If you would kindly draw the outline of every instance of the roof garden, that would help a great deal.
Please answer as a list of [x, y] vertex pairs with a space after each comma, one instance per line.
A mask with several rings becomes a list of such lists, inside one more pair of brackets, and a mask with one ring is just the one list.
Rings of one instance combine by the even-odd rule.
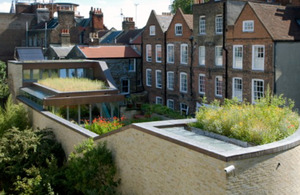
[[48, 79], [39, 80], [38, 83], [45, 86], [49, 88], [55, 89], [55, 90], [63, 92], [82, 91], [94, 91], [106, 89], [108, 88], [103, 81], [96, 80], [92, 80], [85, 78], [46, 78]]

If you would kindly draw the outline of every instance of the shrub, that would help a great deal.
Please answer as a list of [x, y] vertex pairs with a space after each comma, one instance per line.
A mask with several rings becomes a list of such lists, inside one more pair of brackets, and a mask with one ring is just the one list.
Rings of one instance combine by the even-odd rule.
[[222, 107], [218, 102], [214, 102], [211, 107], [201, 107], [199, 111], [196, 114], [197, 123], [191, 125], [202, 129], [220, 134], [258, 145], [269, 143], [283, 139], [295, 132], [299, 125], [299, 121], [298, 114], [292, 111], [294, 103], [290, 100], [288, 100], [281, 95], [279, 96], [273, 96], [267, 93], [265, 98], [260, 99], [255, 105], [247, 103], [241, 103], [236, 100], [230, 100], [226, 99]]
[[163, 115], [170, 118], [175, 119], [182, 119], [187, 117], [182, 115], [179, 113], [181, 112], [175, 111], [171, 109], [166, 106], [165, 106], [158, 104], [143, 104], [142, 106], [142, 110], [145, 114], [149, 114], [156, 113], [160, 115]]
[[108, 119], [101, 117], [97, 117], [99, 118], [95, 118], [92, 122], [92, 124], [89, 124], [89, 121], [85, 121], [84, 127], [87, 129], [100, 135], [104, 134], [109, 132], [120, 128], [124, 126], [124, 123], [121, 121], [124, 121], [124, 117], [121, 117], [120, 119], [116, 117], [115, 116], [111, 122], [109, 119]]

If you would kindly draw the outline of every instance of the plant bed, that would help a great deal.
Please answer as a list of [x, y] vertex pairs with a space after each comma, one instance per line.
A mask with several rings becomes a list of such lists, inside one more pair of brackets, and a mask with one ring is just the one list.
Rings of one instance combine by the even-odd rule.
[[281, 96], [274, 96], [267, 94], [265, 98], [262, 98], [254, 105], [247, 103], [242, 103], [235, 100], [231, 100], [225, 99], [224, 105], [220, 106], [220, 102], [214, 101], [211, 107], [201, 107], [196, 114], [197, 122], [188, 125], [201, 129], [226, 136], [230, 138], [234, 138], [251, 144], [252, 145], [261, 145], [277, 141], [285, 138], [294, 133], [297, 129], [299, 125], [299, 117], [297, 113], [292, 111], [294, 103]]
[[85, 121], [84, 128], [85, 128], [91, 131], [100, 135], [107, 133], [120, 128], [124, 126], [124, 125], [123, 121], [125, 120], [124, 117], [119, 118], [115, 117], [111, 120], [106, 118], [100, 117], [96, 118], [92, 121], [92, 124], [89, 124], [89, 121]]

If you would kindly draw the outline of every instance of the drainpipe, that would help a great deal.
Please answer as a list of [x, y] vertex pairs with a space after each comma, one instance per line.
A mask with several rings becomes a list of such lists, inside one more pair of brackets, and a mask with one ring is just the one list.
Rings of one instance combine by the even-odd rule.
[[163, 43], [164, 47], [164, 64], [163, 62], [164, 70], [164, 86], [163, 84], [164, 88], [164, 105], [167, 105], [167, 85], [166, 87], [167, 81], [167, 65], [166, 67], [167, 62], [166, 64], [167, 58], [167, 52], [166, 54], [167, 50], [166, 36], [166, 32], [164, 32], [164, 45]]
[[190, 92], [191, 100], [193, 100], [193, 58], [194, 50], [193, 41], [194, 37], [192, 36], [189, 38], [191, 46], [191, 50], [190, 54], [191, 52], [191, 56], [190, 71]]
[[227, 14], [227, 9], [226, 2], [224, 2], [223, 5], [223, 49], [225, 52], [225, 98], [228, 98], [228, 50], [226, 48], [226, 28], [227, 24], [226, 20]]

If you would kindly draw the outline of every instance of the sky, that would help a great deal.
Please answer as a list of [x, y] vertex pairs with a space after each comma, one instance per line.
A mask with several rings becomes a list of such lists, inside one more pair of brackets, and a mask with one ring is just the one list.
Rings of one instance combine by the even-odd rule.
[[[122, 30], [122, 25], [123, 17], [129, 17], [133, 17], [136, 23], [136, 27], [141, 28], [145, 26], [150, 14], [151, 10], [155, 10], [156, 14], [160, 14], [163, 12], [169, 12], [169, 6], [173, 0], [54, 0], [54, 2], [69, 2], [79, 4], [78, 10], [80, 14], [88, 18], [91, 7], [97, 8], [101, 8], [104, 15], [104, 23], [107, 27], [109, 29], [113, 27], [119, 30]], [[11, 0], [0, 0], [0, 12], [9, 12], [11, 5]], [[37, 0], [43, 2], [47, 2], [50, 0]], [[19, 1], [27, 2], [30, 0], [20, 0]], [[123, 16], [121, 14], [122, 11]]]

